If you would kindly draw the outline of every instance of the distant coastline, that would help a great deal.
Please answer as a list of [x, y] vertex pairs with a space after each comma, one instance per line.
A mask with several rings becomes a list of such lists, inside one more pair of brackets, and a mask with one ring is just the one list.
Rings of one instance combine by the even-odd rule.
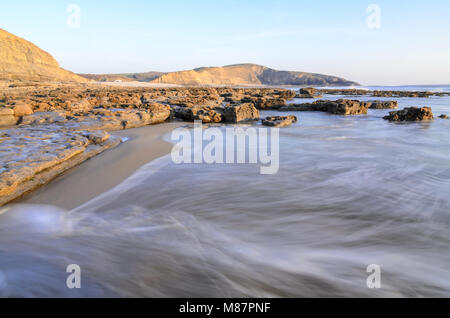
[[145, 82], [159, 84], [174, 84], [186, 86], [243, 86], [250, 87], [303, 86], [355, 86], [360, 84], [339, 77], [315, 73], [288, 71], [280, 71], [265, 66], [253, 64], [238, 64], [219, 67], [202, 67], [190, 70], [175, 72], [157, 72], [114, 74], [77, 74], [91, 80], [103, 82]]

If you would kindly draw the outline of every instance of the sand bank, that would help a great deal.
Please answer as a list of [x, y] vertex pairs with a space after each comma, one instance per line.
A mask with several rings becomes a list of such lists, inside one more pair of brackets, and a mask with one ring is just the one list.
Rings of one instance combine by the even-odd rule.
[[84, 203], [109, 190], [124, 180], [145, 164], [170, 152], [172, 145], [163, 140], [162, 137], [177, 127], [181, 126], [183, 123], [168, 123], [164, 124], [114, 132], [110, 133], [113, 135], [128, 138], [128, 141], [115, 148], [105, 152], [85, 162], [79, 166], [66, 172], [54, 180], [46, 186], [34, 192], [19, 203], [52, 205], [67, 209], [72, 209]]

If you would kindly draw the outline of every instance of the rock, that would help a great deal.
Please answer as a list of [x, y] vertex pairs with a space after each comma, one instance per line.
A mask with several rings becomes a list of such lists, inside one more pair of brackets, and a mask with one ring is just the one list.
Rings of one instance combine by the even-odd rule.
[[221, 104], [221, 100], [217, 99], [220, 97], [212, 98], [209, 96], [186, 96], [184, 97], [172, 97], [168, 98], [167, 102], [171, 105], [191, 108], [194, 107], [202, 106], [213, 107], [218, 106]]
[[296, 96], [296, 98], [305, 99], [316, 99], [323, 98], [323, 96], [321, 95], [312, 95], [304, 94], [300, 94]]
[[282, 107], [286, 106], [286, 100], [281, 98], [263, 97], [265, 98], [259, 98], [255, 101], [255, 105], [257, 109], [264, 110], [274, 110], [279, 109]]
[[17, 119], [14, 115], [14, 113], [13, 109], [7, 108], [2, 108], [4, 107], [0, 108], [0, 127], [5, 127], [12, 126], [16, 125], [18, 120]]
[[238, 123], [242, 122], [259, 120], [260, 116], [259, 110], [255, 108], [253, 104], [249, 103], [245, 103], [240, 105], [227, 107], [224, 111], [224, 117], [226, 122], [233, 123]]
[[225, 93], [221, 95], [220, 96], [225, 99], [223, 100], [228, 103], [237, 103], [242, 101], [245, 97], [244, 95], [238, 92], [234, 92], [232, 93]]
[[109, 109], [101, 108], [96, 108], [92, 110], [92, 112], [94, 115], [103, 116], [107, 116], [111, 117], [114, 116], [113, 111]]
[[371, 109], [397, 109], [398, 107], [398, 102], [396, 101], [370, 101], [366, 102], [361, 102], [364, 103]]
[[301, 88], [299, 92], [302, 95], [307, 95], [314, 96], [316, 94], [317, 90], [314, 88], [310, 87], [308, 88]]
[[291, 100], [291, 99], [295, 98], [296, 94], [297, 93], [293, 90], [282, 90], [284, 91], [279, 91], [278, 95], [279, 95], [281, 99]]
[[90, 132], [84, 132], [83, 135], [84, 137], [88, 138], [88, 140], [95, 144], [101, 144], [105, 142], [109, 139], [110, 135], [109, 133], [102, 131], [92, 131]]
[[332, 114], [343, 115], [359, 115], [368, 113], [368, 106], [364, 103], [355, 100], [339, 99], [341, 100], [334, 101], [320, 100], [313, 103], [297, 104], [291, 104], [286, 107], [280, 108], [280, 111], [318, 111], [327, 112]]
[[439, 116], [439, 118], [444, 119], [449, 119], [449, 116], [444, 114], [443, 114]]
[[42, 124], [61, 123], [66, 122], [67, 118], [64, 112], [38, 112], [31, 115], [26, 116], [22, 117], [21, 125], [38, 125]]
[[83, 99], [83, 100], [73, 103], [70, 107], [71, 112], [76, 113], [86, 113], [92, 110], [94, 107], [90, 102], [88, 99]]
[[14, 116], [14, 110], [9, 108], [2, 108], [4, 107], [0, 108], [0, 116]]
[[155, 124], [162, 123], [169, 119], [171, 115], [171, 107], [167, 105], [163, 105], [158, 103], [153, 103], [146, 106], [151, 118], [150, 123], [151, 124]]
[[9, 202], [47, 183], [62, 173], [105, 150], [115, 146], [121, 142], [119, 137], [110, 137], [106, 132], [95, 132], [89, 133], [81, 131], [74, 131], [60, 125], [50, 125], [18, 127], [0, 131], [0, 161], [2, 165], [0, 171], [0, 206]]
[[310, 87], [308, 88], [302, 88], [299, 90], [299, 94], [295, 97], [298, 98], [316, 98], [320, 96], [316, 96], [317, 92], [318, 91], [314, 88]]
[[423, 108], [415, 107], [411, 107], [398, 111], [394, 111], [389, 113], [389, 115], [384, 117], [385, 120], [394, 121], [420, 121], [431, 120], [433, 119], [433, 115], [432, 110], [430, 107], [421, 107]]
[[213, 109], [202, 107], [187, 108], [183, 107], [177, 107], [174, 109], [175, 117], [182, 119], [186, 121], [191, 121], [200, 120], [204, 123], [219, 123], [223, 121], [223, 117], [222, 114]]
[[144, 105], [144, 108], [153, 113], [165, 112], [169, 112], [171, 111], [171, 107], [169, 105], [159, 104], [161, 103], [156, 103], [152, 102], [154, 103], [149, 103]]
[[342, 99], [335, 102], [326, 103], [327, 111], [328, 112], [333, 114], [344, 115], [357, 115], [366, 114], [368, 113], [368, 109], [366, 105], [360, 103], [359, 101], [355, 100], [350, 100]]
[[14, 111], [14, 115], [17, 117], [21, 117], [34, 114], [33, 113], [33, 110], [31, 106], [27, 104], [16, 104], [13, 109]]
[[[156, 105], [149, 105], [147, 110], [139, 109], [134, 109], [112, 108], [110, 109], [96, 108], [91, 112], [92, 116], [83, 116], [78, 118], [76, 126], [80, 129], [92, 131], [93, 130], [117, 130], [142, 127], [143, 126], [157, 124], [164, 122], [171, 116], [170, 106], [154, 104]], [[71, 120], [77, 120], [75, 118]]]
[[264, 120], [262, 122], [263, 125], [278, 128], [290, 126], [298, 120], [296, 116], [290, 115], [292, 116], [276, 116], [268, 117]]
[[16, 125], [18, 121], [16, 117], [12, 116], [0, 116], [0, 127], [5, 127], [12, 126]]

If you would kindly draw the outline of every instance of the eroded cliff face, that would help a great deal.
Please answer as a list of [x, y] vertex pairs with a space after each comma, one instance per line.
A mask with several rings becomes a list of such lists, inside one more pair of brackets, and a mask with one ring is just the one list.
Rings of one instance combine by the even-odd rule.
[[0, 80], [29, 81], [73, 82], [86, 82], [88, 80], [61, 68], [53, 57], [48, 53], [44, 51], [32, 43], [16, 36], [0, 28]]
[[252, 64], [240, 64], [221, 67], [207, 67], [186, 71], [168, 73], [152, 81], [153, 83], [166, 84], [193, 85], [288, 85], [343, 86], [356, 85], [357, 83], [353, 82], [337, 77], [319, 74], [301, 72], [281, 71], [275, 70], [264, 66]]
[[264, 71], [264, 67], [256, 65], [234, 65], [236, 66], [222, 67], [205, 67], [192, 70], [168, 73], [154, 80], [154, 83], [178, 84], [185, 85], [233, 85], [237, 84], [262, 85], [257, 76]]

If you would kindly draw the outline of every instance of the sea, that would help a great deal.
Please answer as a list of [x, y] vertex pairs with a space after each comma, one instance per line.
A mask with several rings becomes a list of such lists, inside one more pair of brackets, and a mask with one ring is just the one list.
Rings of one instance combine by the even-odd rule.
[[[392, 123], [382, 119], [392, 110], [370, 110], [367, 116], [340, 116], [317, 112], [286, 113], [263, 111], [262, 116], [295, 114], [299, 122], [279, 131], [279, 172], [272, 175], [262, 175], [256, 164], [175, 164], [170, 154], [148, 163], [115, 188], [71, 211], [50, 206], [17, 204], [4, 207], [0, 212], [0, 297], [307, 297], [450, 297], [450, 121], [436, 117], [442, 114], [450, 115], [450, 96], [424, 98], [375, 98], [379, 100], [398, 100], [400, 109], [411, 106], [432, 106], [436, 119], [430, 122]], [[419, 90], [450, 92], [450, 85], [435, 86], [363, 87], [369, 90]], [[370, 97], [351, 96], [351, 99], [374, 100]], [[347, 96], [323, 96], [331, 101]], [[295, 103], [313, 101], [302, 99], [291, 101]], [[79, 288], [72, 284], [79, 279]]]

